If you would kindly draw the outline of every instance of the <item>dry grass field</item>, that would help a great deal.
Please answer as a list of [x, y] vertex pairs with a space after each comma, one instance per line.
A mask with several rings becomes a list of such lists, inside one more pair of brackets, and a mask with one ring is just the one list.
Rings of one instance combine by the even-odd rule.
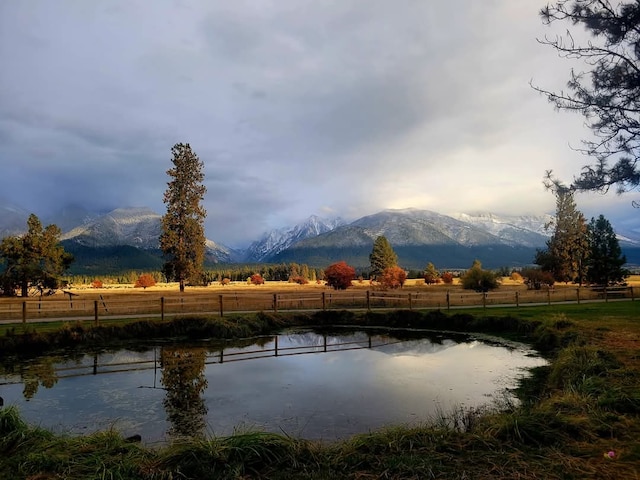
[[500, 288], [485, 294], [462, 289], [457, 279], [451, 284], [425, 285], [422, 279], [408, 280], [402, 289], [386, 290], [366, 280], [353, 282], [353, 286], [347, 290], [336, 291], [322, 283], [299, 284], [286, 282], [268, 282], [262, 285], [253, 285], [246, 282], [234, 282], [224, 286], [218, 283], [205, 287], [189, 287], [181, 294], [177, 283], [163, 283], [144, 289], [135, 287], [131, 284], [105, 285], [101, 288], [94, 288], [89, 285], [75, 285], [66, 290], [59, 290], [50, 295], [10, 298], [0, 298], [0, 321], [4, 323], [30, 322], [55, 318], [77, 320], [139, 316], [163, 317], [167, 315], [198, 314], [226, 314], [235, 312], [300, 310], [401, 308], [418, 309], [446, 309], [460, 307], [535, 304], [597, 300], [615, 300], [640, 296], [640, 276], [636, 275], [628, 278], [628, 288], [606, 294], [587, 287], [559, 284], [548, 290], [530, 290], [521, 282], [503, 278]]

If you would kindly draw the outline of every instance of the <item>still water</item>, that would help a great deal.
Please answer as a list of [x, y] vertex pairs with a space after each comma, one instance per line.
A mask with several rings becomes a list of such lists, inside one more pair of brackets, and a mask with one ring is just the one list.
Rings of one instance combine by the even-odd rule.
[[525, 345], [466, 335], [425, 333], [421, 336], [393, 333], [290, 331], [279, 335], [233, 343], [167, 344], [119, 350], [40, 358], [18, 365], [13, 364], [0, 366], [0, 393], [5, 405], [16, 405], [27, 422], [60, 432], [81, 434], [115, 427], [125, 436], [140, 434], [147, 445], [186, 435], [229, 435], [235, 431], [266, 430], [312, 439], [334, 440], [377, 429], [386, 425], [423, 423], [453, 410], [491, 404], [532, 367], [544, 364], [543, 360]]

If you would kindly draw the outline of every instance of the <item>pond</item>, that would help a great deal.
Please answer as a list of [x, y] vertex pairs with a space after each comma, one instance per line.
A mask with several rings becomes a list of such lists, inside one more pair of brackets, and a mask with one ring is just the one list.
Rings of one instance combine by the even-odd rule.
[[0, 371], [0, 393], [5, 405], [16, 405], [27, 422], [59, 432], [76, 434], [114, 428], [126, 436], [139, 434], [147, 445], [186, 435], [228, 435], [238, 431], [261, 430], [285, 433], [292, 436], [333, 441], [393, 424], [421, 424], [457, 410], [490, 404], [515, 385], [528, 369], [546, 363], [527, 346], [480, 336], [443, 333], [339, 331], [321, 332], [299, 330], [237, 342], [223, 343], [210, 341], [187, 345], [167, 343], [141, 347], [63, 356], [45, 356], [17, 365], [3, 365]]

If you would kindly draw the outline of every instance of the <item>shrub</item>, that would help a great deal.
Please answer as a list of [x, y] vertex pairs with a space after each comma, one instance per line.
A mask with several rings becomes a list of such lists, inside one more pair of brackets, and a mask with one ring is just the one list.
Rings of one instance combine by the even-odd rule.
[[522, 275], [528, 288], [528, 289], [532, 289], [539, 290], [543, 287], [552, 287], [555, 281], [552, 272], [546, 271], [536, 268], [530, 268], [522, 271]]
[[222, 286], [230, 285], [231, 281], [230, 279], [225, 277], [226, 278], [222, 278], [222, 280], [220, 282]]
[[154, 277], [150, 274], [141, 274], [136, 281], [134, 285], [135, 288], [139, 288], [141, 287], [144, 289], [156, 285], [156, 281]]
[[337, 290], [340, 289], [346, 289], [351, 285], [356, 276], [354, 268], [348, 265], [343, 261], [331, 265], [324, 270], [324, 278], [329, 286], [330, 286]]
[[407, 275], [404, 269], [397, 266], [389, 267], [384, 269], [379, 279], [380, 282], [383, 288], [389, 288], [393, 289], [402, 287], [406, 281]]
[[510, 278], [513, 281], [522, 282], [523, 280], [523, 276], [518, 272], [515, 271], [511, 273]]
[[309, 280], [306, 278], [302, 276], [298, 275], [299, 276], [293, 276], [289, 278], [289, 282], [292, 283], [296, 283], [301, 285], [305, 285], [309, 283]]
[[103, 282], [100, 280], [96, 279], [92, 281], [91, 286], [93, 288], [103, 288]]
[[263, 277], [258, 273], [256, 273], [250, 276], [249, 282], [254, 285], [261, 285], [265, 283], [265, 281]]
[[461, 278], [461, 282], [464, 289], [469, 289], [481, 292], [486, 292], [498, 287], [499, 283], [495, 274], [490, 271], [482, 269], [481, 262], [477, 260], [475, 260], [472, 266]]
[[442, 281], [446, 284], [452, 284], [454, 276], [453, 275], [451, 272], [444, 272], [440, 277]]

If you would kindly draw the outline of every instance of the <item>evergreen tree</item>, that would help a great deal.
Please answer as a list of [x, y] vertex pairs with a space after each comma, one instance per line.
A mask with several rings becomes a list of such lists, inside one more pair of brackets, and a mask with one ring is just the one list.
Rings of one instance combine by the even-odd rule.
[[552, 236], [547, 242], [547, 249], [537, 252], [535, 260], [536, 264], [540, 265], [542, 270], [551, 272], [555, 280], [559, 282], [575, 282], [582, 284], [586, 278], [587, 260], [589, 252], [589, 243], [586, 222], [584, 216], [577, 208], [573, 196], [573, 192], [565, 188], [557, 187], [555, 191], [556, 195], [556, 212], [554, 230]]
[[386, 268], [397, 266], [397, 256], [387, 239], [383, 236], [378, 236], [374, 242], [372, 251], [369, 257], [371, 266], [369, 274], [371, 278], [375, 279], [377, 277], [381, 275]]
[[579, 67], [571, 72], [566, 89], [554, 92], [535, 87], [559, 110], [582, 113], [596, 139], [584, 139], [582, 152], [594, 158], [594, 164], [583, 167], [582, 172], [574, 181], [572, 187], [579, 190], [593, 190], [606, 191], [613, 185], [621, 192], [640, 185], [640, 126], [639, 122], [640, 96], [640, 2], [632, 0], [626, 1], [594, 0], [558, 0], [549, 4], [540, 11], [544, 24], [565, 23], [572, 25], [581, 33], [586, 32], [590, 36], [573, 35], [568, 29], [565, 35], [551, 35], [539, 41], [554, 49], [561, 58], [584, 60], [585, 72]]
[[433, 263], [429, 262], [425, 268], [424, 275], [425, 283], [429, 284], [433, 284], [438, 283], [440, 275], [439, 271], [436, 268]]
[[626, 257], [622, 255], [618, 240], [609, 221], [601, 214], [597, 219], [592, 218], [588, 228], [588, 233], [590, 248], [590, 255], [588, 261], [587, 279], [592, 283], [606, 286], [621, 282], [628, 273], [622, 267], [626, 261]]
[[5, 295], [13, 295], [16, 288], [20, 288], [22, 297], [27, 297], [29, 286], [36, 285], [41, 288], [57, 288], [60, 277], [69, 267], [74, 259], [59, 243], [60, 229], [55, 225], [50, 225], [44, 228], [36, 215], [31, 214], [27, 222], [28, 232], [23, 235], [5, 237], [0, 244], [0, 259], [5, 264], [5, 268], [1, 276], [2, 290]]
[[167, 211], [162, 220], [162, 233], [160, 237], [160, 246], [167, 260], [163, 272], [180, 283], [180, 291], [183, 292], [186, 281], [199, 275], [203, 267], [206, 240], [204, 232], [204, 219], [207, 213], [201, 204], [207, 189], [202, 183], [205, 177], [202, 171], [204, 165], [191, 149], [190, 145], [181, 143], [173, 146], [172, 150], [174, 167], [168, 170], [167, 174], [172, 178], [164, 195], [163, 201], [167, 206]]

